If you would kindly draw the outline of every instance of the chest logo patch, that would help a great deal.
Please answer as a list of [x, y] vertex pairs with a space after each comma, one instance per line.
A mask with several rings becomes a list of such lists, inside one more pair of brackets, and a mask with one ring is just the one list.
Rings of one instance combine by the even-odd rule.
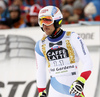
[[48, 49], [47, 56], [49, 61], [51, 61], [65, 58], [69, 57], [67, 49], [64, 48], [59, 46], [54, 46], [54, 47], [49, 50]]

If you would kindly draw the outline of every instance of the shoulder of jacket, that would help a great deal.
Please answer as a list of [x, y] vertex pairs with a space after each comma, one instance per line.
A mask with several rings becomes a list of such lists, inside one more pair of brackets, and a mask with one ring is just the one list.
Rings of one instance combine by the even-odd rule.
[[71, 31], [66, 31], [66, 36], [72, 36], [70, 35], [76, 33]]
[[44, 35], [41, 40], [43, 43], [47, 37], [48, 36]]
[[71, 36], [72, 31], [71, 33], [71, 31], [66, 31], [66, 36]]
[[69, 37], [70, 37], [74, 35], [75, 37], [76, 33], [75, 32], [67, 31], [66, 32], [66, 36]]

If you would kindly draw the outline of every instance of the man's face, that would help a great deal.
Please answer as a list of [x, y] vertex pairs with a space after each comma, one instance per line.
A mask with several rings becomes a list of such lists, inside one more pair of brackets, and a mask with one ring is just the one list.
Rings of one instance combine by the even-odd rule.
[[67, 10], [63, 9], [62, 11], [63, 19], [67, 19], [70, 15], [70, 14]]
[[11, 19], [16, 19], [17, 18], [19, 14], [18, 11], [14, 11], [10, 12], [10, 15]]
[[44, 23], [43, 28], [43, 29], [46, 34], [47, 35], [51, 35], [55, 29], [54, 24], [52, 24], [48, 26], [47, 27]]
[[32, 25], [33, 26], [36, 24], [38, 24], [38, 16], [30, 16], [30, 22]]

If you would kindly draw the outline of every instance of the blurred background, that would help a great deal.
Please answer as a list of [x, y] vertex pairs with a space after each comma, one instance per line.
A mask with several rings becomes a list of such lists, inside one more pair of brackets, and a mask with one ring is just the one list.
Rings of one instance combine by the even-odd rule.
[[65, 25], [71, 24], [75, 24], [80, 22], [81, 21], [100, 21], [100, 0], [0, 0], [0, 29], [5, 29], [20, 28], [31, 27], [38, 26], [38, 14], [40, 9], [45, 6], [49, 5], [53, 5], [58, 7], [62, 11], [63, 17], [63, 24], [67, 24]]
[[[36, 62], [35, 55], [34, 51], [36, 42], [43, 37], [43, 33], [44, 34], [38, 24], [38, 14], [41, 8], [42, 8], [47, 5], [53, 5], [59, 7], [63, 15], [62, 29], [66, 31], [73, 31], [77, 33], [80, 37], [82, 37], [90, 52], [90, 55], [92, 59], [93, 63], [93, 68], [91, 76], [89, 78], [86, 83], [84, 91], [85, 97], [100, 97], [100, 0], [0, 0], [0, 97], [38, 97], [38, 93], [36, 85]], [[49, 74], [47, 74], [47, 91], [49, 87]], [[81, 72], [82, 65], [79, 66], [79, 71]], [[82, 64], [81, 61], [80, 64]]]

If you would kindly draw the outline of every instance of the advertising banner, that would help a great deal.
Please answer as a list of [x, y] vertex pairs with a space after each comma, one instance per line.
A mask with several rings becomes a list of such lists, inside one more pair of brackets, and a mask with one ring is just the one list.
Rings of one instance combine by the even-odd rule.
[[72, 31], [76, 33], [83, 39], [84, 39], [86, 45], [89, 46], [96, 46], [100, 45], [100, 26], [78, 26], [74, 27], [70, 26], [72, 27], [66, 27], [65, 24], [62, 28], [66, 31]]

